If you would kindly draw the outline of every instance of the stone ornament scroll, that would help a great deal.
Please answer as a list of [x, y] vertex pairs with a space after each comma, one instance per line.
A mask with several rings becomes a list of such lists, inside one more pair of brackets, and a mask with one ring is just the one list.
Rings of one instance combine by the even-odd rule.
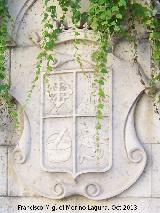
[[[96, 105], [97, 101], [96, 92], [96, 88], [94, 85], [94, 64], [91, 59], [91, 55], [95, 47], [92, 33], [83, 29], [79, 31], [79, 39], [81, 42], [79, 50], [82, 58], [83, 66], [83, 72], [75, 60], [73, 42], [74, 38], [72, 30], [64, 31], [60, 36], [53, 54], [55, 55], [56, 61], [53, 65], [53, 72], [50, 73], [49, 80], [51, 90], [49, 96], [44, 80], [43, 73], [31, 98], [28, 104], [25, 108], [24, 119], [24, 129], [21, 139], [13, 152], [13, 167], [16, 173], [27, 186], [42, 196], [54, 199], [60, 199], [72, 195], [78, 194], [94, 200], [100, 200], [110, 198], [119, 194], [126, 190], [138, 180], [143, 172], [146, 162], [146, 153], [138, 138], [135, 122], [135, 113], [137, 104], [143, 93], [143, 88], [136, 73], [136, 69], [130, 62], [121, 60], [110, 53], [107, 65], [110, 73], [105, 82], [105, 88], [106, 98], [105, 103], [104, 116], [100, 133], [100, 150], [97, 157], [96, 148]], [[36, 55], [40, 50], [38, 44], [41, 40], [39, 31], [33, 28], [33, 24], [39, 23], [40, 16], [39, 5], [39, 1], [28, 0], [20, 10], [16, 19], [14, 33], [17, 45], [12, 52], [13, 61], [12, 68], [12, 93], [19, 103], [24, 104], [25, 96], [34, 75], [36, 60]], [[30, 21], [34, 16], [34, 21], [31, 26]], [[19, 61], [20, 57], [23, 57], [24, 62]], [[32, 42], [30, 38], [32, 34]]]

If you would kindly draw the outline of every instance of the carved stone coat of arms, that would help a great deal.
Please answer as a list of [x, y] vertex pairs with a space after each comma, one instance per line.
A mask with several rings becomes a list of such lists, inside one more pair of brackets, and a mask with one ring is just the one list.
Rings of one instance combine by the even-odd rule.
[[[136, 130], [136, 126], [134, 121], [136, 108], [140, 98], [143, 94], [143, 88], [139, 82], [136, 72], [136, 68], [128, 61], [123, 61], [113, 54], [109, 54], [108, 62], [107, 66], [110, 71], [109, 75], [105, 80], [104, 90], [106, 94], [104, 111], [104, 115], [100, 132], [99, 149], [97, 153], [96, 134], [96, 115], [97, 89], [94, 80], [94, 64], [91, 59], [91, 55], [92, 51], [95, 47], [92, 37], [92, 33], [86, 33], [83, 28], [79, 33], [78, 39], [86, 43], [81, 42], [79, 50], [82, 58], [83, 66], [83, 71], [75, 60], [73, 46], [74, 35], [71, 29], [62, 33], [59, 38], [54, 53], [56, 60], [53, 66], [53, 70], [48, 77], [49, 81], [48, 85], [45, 84], [43, 72], [37, 86], [32, 95], [31, 99], [24, 109], [24, 124], [23, 133], [21, 138], [13, 153], [13, 166], [16, 173], [26, 185], [39, 194], [46, 197], [54, 199], [58, 199], [77, 194], [82, 195], [91, 199], [98, 200], [109, 198], [121, 193], [135, 183], [142, 173], [146, 163], [146, 153], [139, 141]], [[13, 52], [13, 58], [20, 57], [27, 58], [21, 66], [16, 63], [15, 72], [19, 73], [16, 78], [12, 77], [13, 84], [12, 93], [19, 103], [23, 106], [25, 95], [33, 78], [35, 66], [36, 55], [39, 51], [39, 47], [34, 45], [27, 37], [31, 29], [24, 28], [23, 25], [28, 22], [34, 13], [34, 5], [36, 1], [30, 0], [22, 9], [17, 18], [17, 23], [21, 23], [18, 27], [15, 23], [15, 32], [18, 44], [29, 47], [23, 49], [23, 57], [17, 47]], [[31, 14], [26, 12], [32, 7]], [[18, 67], [23, 70], [18, 72]]]

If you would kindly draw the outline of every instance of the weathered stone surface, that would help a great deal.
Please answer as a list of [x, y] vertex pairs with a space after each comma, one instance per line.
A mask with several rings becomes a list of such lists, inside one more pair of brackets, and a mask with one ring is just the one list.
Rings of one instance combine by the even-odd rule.
[[159, 188], [160, 180], [160, 164], [159, 166], [160, 158], [160, 145], [158, 144], [154, 144], [156, 145], [152, 145], [152, 196], [155, 197], [160, 197], [160, 186]]
[[160, 115], [154, 112], [156, 111], [155, 106], [153, 106], [153, 98], [144, 95], [139, 104], [137, 108], [136, 117], [136, 122], [137, 132], [140, 140], [144, 143], [152, 144], [156, 143], [160, 143], [160, 136], [159, 132], [160, 126]]
[[8, 0], [8, 4], [9, 10], [10, 13], [13, 18], [13, 20], [15, 20], [19, 12], [23, 6], [25, 4], [26, 0], [20, 0], [22, 1], [16, 0]]
[[[0, 103], [0, 145], [7, 145], [12, 138], [14, 134], [14, 131], [12, 127], [12, 123], [10, 118], [9, 117], [7, 105], [1, 98]], [[6, 70], [7, 73], [6, 73], [8, 80], [10, 76], [10, 50], [7, 50], [6, 54], [6, 58], [5, 62]], [[8, 134], [9, 133], [11, 134]]]
[[[137, 49], [138, 62], [142, 67], [144, 71], [147, 75], [148, 76], [150, 76], [150, 48], [148, 43], [145, 38], [144, 40], [143, 37], [138, 44]], [[134, 66], [134, 62], [133, 60], [135, 52], [134, 48], [133, 43], [129, 43], [126, 41], [119, 41], [115, 47], [114, 51], [114, 55], [118, 57], [118, 58], [122, 60], [131, 62]]]
[[[43, 13], [43, 6], [41, 1], [35, 0], [24, 0], [20, 3], [17, 1], [9, 0], [9, 8], [11, 12], [12, 15], [13, 13], [13, 18], [15, 21], [13, 30], [12, 34], [15, 41], [18, 46], [33, 46], [33, 43], [38, 43], [39, 41], [39, 36], [36, 32], [40, 32], [42, 27], [41, 22], [42, 18], [41, 14]], [[57, 8], [58, 13], [57, 15], [58, 19], [61, 17], [62, 11], [59, 6], [59, 4], [57, 0], [54, 1], [54, 2]], [[82, 0], [82, 12], [85, 11], [88, 6], [88, 0]], [[67, 14], [67, 20], [69, 27], [73, 26], [71, 19], [71, 14], [69, 11]]]
[[7, 147], [4, 147], [0, 146], [0, 196], [6, 196], [7, 194]]
[[121, 193], [120, 197], [149, 197], [151, 196], [152, 182], [152, 152], [151, 145], [149, 144], [144, 144], [145, 149], [147, 153], [148, 158], [146, 168], [145, 168], [143, 173], [139, 180], [132, 186], [122, 194]]
[[8, 111], [4, 102], [0, 102], [0, 145], [2, 145], [7, 144], [8, 138], [8, 133], [10, 129], [10, 120], [8, 115]]
[[[32, 85], [32, 82], [34, 78], [35, 72], [36, 62], [36, 56], [38, 55], [39, 49], [36, 47], [25, 47], [27, 48], [21, 47], [23, 48], [14, 48], [12, 51], [12, 56], [11, 71], [12, 69], [11, 76], [11, 83], [12, 81], [11, 93], [12, 95], [17, 97], [16, 99], [21, 106], [25, 105], [26, 104], [27, 92], [31, 89]], [[36, 98], [35, 102], [38, 103], [39, 101], [39, 96], [36, 95], [39, 89], [38, 84], [36, 84], [36, 87], [33, 91], [32, 96], [36, 97]], [[32, 104], [32, 112], [33, 116], [37, 117], [38, 115], [36, 110], [35, 109], [33, 113], [34, 106], [29, 100], [28, 105]], [[24, 60], [24, 58], [26, 59], [28, 60]], [[27, 69], [27, 73], [26, 71]]]
[[20, 197], [20, 196], [24, 197], [25, 195], [25, 197], [30, 196], [38, 196], [34, 193], [33, 193], [31, 189], [30, 189], [26, 186], [24, 184], [20, 179], [15, 173], [13, 169], [13, 164], [11, 156], [11, 154], [13, 151], [14, 147], [8, 149], [8, 196], [14, 197], [16, 196]]
[[[15, 41], [18, 46], [29, 46], [33, 45], [31, 39], [30, 39], [34, 28], [35, 33], [38, 29], [38, 32], [41, 28], [41, 18], [43, 17], [39, 16], [42, 14], [42, 3], [43, 2], [39, 1], [29, 0], [31, 1], [26, 1], [22, 4], [16, 3], [19, 1], [14, 2], [14, 0], [11, 5], [17, 9], [18, 7], [18, 14], [17, 11], [15, 11], [15, 13], [13, 17], [15, 17], [15, 19], [14, 28], [12, 33], [14, 41]], [[15, 16], [16, 13], [16, 18]], [[36, 5], [35, 3], [36, 1]]]

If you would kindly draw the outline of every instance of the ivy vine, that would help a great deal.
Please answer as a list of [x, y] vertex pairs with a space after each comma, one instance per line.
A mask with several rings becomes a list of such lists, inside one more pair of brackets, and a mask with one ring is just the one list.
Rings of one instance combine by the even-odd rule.
[[150, 43], [151, 47], [152, 72], [149, 84], [145, 85], [152, 93], [155, 98], [156, 102], [160, 102], [160, 96], [157, 92], [157, 81], [160, 81], [159, 67], [160, 63], [160, 20], [157, 15], [156, 5], [157, 1], [152, 1], [150, 4], [146, 3], [142, 4], [134, 0], [89, 0], [89, 7], [87, 12], [80, 12], [81, 6], [80, 7], [81, 0], [57, 0], [62, 10], [62, 16], [58, 19], [56, 5], [49, 0], [43, 0], [44, 6], [43, 21], [42, 19], [43, 28], [42, 35], [43, 39], [41, 45], [41, 52], [38, 56], [38, 60], [35, 78], [33, 81], [32, 88], [29, 92], [28, 98], [30, 97], [36, 82], [39, 78], [42, 69], [42, 65], [45, 60], [46, 64], [45, 80], [48, 87], [48, 92], [50, 89], [47, 76], [53, 70], [52, 63], [56, 60], [53, 55], [53, 51], [55, 47], [58, 36], [64, 30], [68, 29], [68, 24], [66, 21], [66, 15], [69, 10], [72, 15], [72, 21], [73, 25], [72, 28], [75, 33], [75, 37], [74, 46], [76, 50], [75, 58], [83, 70], [80, 54], [78, 52], [78, 47], [79, 41], [77, 38], [79, 34], [76, 29], [85, 27], [94, 32], [97, 45], [97, 50], [93, 53], [92, 58], [95, 63], [95, 82], [98, 88], [97, 94], [98, 96], [98, 102], [96, 107], [97, 111], [96, 115], [97, 119], [96, 130], [96, 140], [99, 141], [99, 132], [102, 127], [101, 120], [102, 122], [103, 116], [105, 95], [104, 88], [105, 80], [109, 72], [106, 66], [107, 62], [107, 56], [110, 50], [110, 40], [117, 37], [120, 37], [134, 43], [135, 51], [134, 58], [134, 62], [138, 64], [137, 47], [137, 36], [138, 32], [137, 27], [139, 25], [144, 28], [148, 35], [148, 39]]
[[[160, 74], [159, 70], [160, 64], [160, 21], [157, 10], [159, 4], [159, 0], [152, 1], [149, 3], [141, 3], [135, 0], [89, 0], [89, 7], [87, 11], [81, 13], [81, 0], [57, 0], [62, 11], [61, 17], [58, 17], [57, 8], [53, 1], [49, 0], [43, 0], [44, 9], [42, 23], [43, 27], [42, 34], [41, 51], [37, 58], [37, 63], [36, 70], [31, 89], [28, 91], [27, 100], [31, 97], [32, 92], [40, 75], [43, 68], [43, 64], [46, 64], [46, 70], [44, 75], [46, 84], [48, 87], [48, 92], [50, 92], [50, 87], [48, 77], [49, 73], [53, 70], [53, 63], [57, 61], [53, 54], [59, 34], [70, 27], [66, 21], [67, 12], [70, 11], [72, 15], [72, 21], [73, 25], [72, 28], [75, 33], [75, 39], [74, 46], [76, 49], [75, 58], [82, 69], [82, 64], [80, 56], [78, 52], [78, 46], [79, 42], [77, 29], [85, 27], [85, 28], [94, 32], [97, 45], [97, 50], [93, 53], [92, 58], [95, 63], [95, 82], [98, 88], [97, 95], [98, 93], [98, 102], [96, 108], [97, 123], [96, 127], [97, 133], [97, 142], [99, 139], [99, 130], [102, 128], [101, 123], [103, 116], [105, 95], [104, 88], [105, 80], [109, 73], [109, 71], [106, 66], [107, 62], [107, 57], [110, 50], [110, 40], [119, 37], [134, 43], [135, 51], [134, 58], [134, 62], [138, 64], [137, 47], [137, 39], [138, 31], [137, 26], [141, 25], [147, 33], [151, 48], [151, 62], [152, 60], [151, 69], [152, 71], [150, 81], [145, 87], [149, 89], [152, 94], [155, 98], [155, 104], [160, 102], [160, 93], [157, 84], [160, 80]], [[9, 94], [9, 90], [10, 86], [7, 78], [5, 64], [6, 47], [7, 39], [7, 21], [9, 16], [5, 0], [1, 0], [0, 3], [0, 98], [4, 99], [6, 103], [10, 103], [11, 98]]]
[[9, 14], [6, 0], [1, 0], [0, 3], [0, 104], [1, 108], [6, 108], [8, 112], [8, 117], [9, 117], [13, 120], [16, 127], [18, 126], [17, 114], [15, 110], [15, 105], [13, 101], [12, 97], [10, 94], [10, 83], [9, 78], [7, 72], [6, 65], [7, 49], [7, 45], [9, 40], [8, 29], [8, 21], [10, 20], [10, 16]]
[[7, 9], [5, 0], [1, 0], [3, 1], [0, 1], [0, 96], [1, 100], [2, 98], [6, 100], [7, 103], [9, 95], [8, 89], [9, 91], [9, 84], [7, 80], [6, 69], [5, 60], [7, 48], [7, 39], [8, 35], [7, 30], [7, 21], [9, 16], [8, 11]]

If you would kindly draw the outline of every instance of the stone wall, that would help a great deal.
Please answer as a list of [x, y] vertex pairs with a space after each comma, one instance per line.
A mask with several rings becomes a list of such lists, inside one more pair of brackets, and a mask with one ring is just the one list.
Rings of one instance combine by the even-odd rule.
[[[112, 80], [110, 80], [110, 88], [105, 90], [110, 91], [111, 102], [107, 102], [110, 108], [106, 117], [112, 124], [111, 133], [108, 137], [113, 150], [104, 146], [105, 153], [108, 157], [108, 171], [103, 179], [97, 172], [92, 163], [87, 162], [88, 167], [83, 170], [83, 166], [79, 170], [80, 176], [74, 181], [71, 175], [76, 175], [69, 168], [73, 164], [59, 164], [58, 169], [63, 174], [56, 173], [54, 170], [56, 164], [51, 165], [48, 163], [44, 171], [39, 167], [40, 149], [42, 150], [42, 156], [46, 159], [44, 154], [43, 143], [41, 149], [39, 138], [41, 131], [46, 134], [50, 127], [55, 125], [54, 122], [49, 123], [46, 130], [40, 129], [40, 110], [39, 106], [43, 105], [40, 98], [41, 86], [40, 80], [38, 81], [37, 86], [33, 92], [32, 97], [25, 109], [25, 113], [20, 115], [21, 127], [17, 130], [12, 130], [12, 125], [6, 116], [6, 112], [2, 105], [0, 109], [2, 116], [2, 124], [0, 128], [0, 213], [35, 212], [97, 212], [119, 212], [156, 213], [160, 211], [160, 135], [159, 131], [160, 125], [159, 116], [154, 112], [153, 99], [143, 93], [136, 103], [136, 108], [133, 104], [136, 98], [144, 90], [143, 86], [140, 82], [139, 70], [132, 60], [133, 51], [130, 44], [124, 41], [120, 41], [115, 47], [114, 54], [109, 54], [109, 64], [107, 65], [112, 72]], [[14, 41], [8, 51], [7, 67], [12, 84], [11, 92], [17, 101], [19, 106], [24, 104], [26, 94], [31, 85], [36, 64], [36, 56], [40, 50], [39, 45], [41, 34], [41, 18], [42, 6], [41, 1], [30, 0], [9, 0], [9, 9], [15, 23], [12, 35]], [[59, 60], [57, 65], [53, 65], [56, 71], [71, 70], [80, 70], [79, 66], [73, 59], [73, 54], [72, 33], [69, 31], [62, 34], [56, 49], [56, 56]], [[140, 36], [138, 48], [139, 62], [143, 69], [144, 75], [149, 77], [150, 73], [150, 50], [145, 38]], [[92, 38], [92, 34], [88, 34], [87, 46], [81, 43], [79, 50], [84, 60], [83, 65], [86, 70], [91, 70], [88, 61], [91, 62], [90, 57], [93, 48]], [[49, 190], [52, 186], [54, 180], [60, 180], [63, 184], [66, 179], [71, 186], [66, 186], [64, 194], [51, 195]], [[132, 109], [132, 105], [134, 108], [133, 117], [129, 119], [125, 130], [128, 143], [123, 140], [123, 130], [125, 123], [128, 110]], [[137, 161], [137, 152], [135, 156], [130, 156], [131, 148], [135, 148], [139, 150], [141, 159]], [[88, 178], [92, 182], [86, 186], [94, 185], [87, 192], [82, 189], [84, 184], [88, 184]], [[95, 182], [103, 186], [99, 193], [94, 192]], [[62, 115], [71, 105], [69, 100], [65, 107], [61, 110]], [[56, 125], [65, 126], [64, 122], [59, 124], [58, 117], [56, 113]], [[51, 162], [60, 156], [54, 156], [51, 152]], [[82, 97], [81, 90], [79, 87], [77, 97]], [[131, 125], [133, 125], [136, 131], [136, 136], [132, 130]], [[80, 39], [84, 38], [84, 32], [82, 29]], [[79, 147], [74, 153], [80, 155]], [[69, 76], [66, 81], [71, 85], [71, 81]], [[57, 193], [62, 189], [54, 188]], [[145, 153], [147, 153], [147, 163], [145, 160]], [[90, 128], [92, 122], [88, 121]], [[82, 86], [86, 85], [84, 80]], [[79, 76], [82, 82], [83, 77]], [[66, 128], [71, 124], [67, 123]], [[65, 142], [69, 139], [65, 137]], [[79, 185], [75, 185], [77, 180]], [[94, 169], [93, 173], [89, 172]], [[61, 79], [64, 80], [62, 75]]]

